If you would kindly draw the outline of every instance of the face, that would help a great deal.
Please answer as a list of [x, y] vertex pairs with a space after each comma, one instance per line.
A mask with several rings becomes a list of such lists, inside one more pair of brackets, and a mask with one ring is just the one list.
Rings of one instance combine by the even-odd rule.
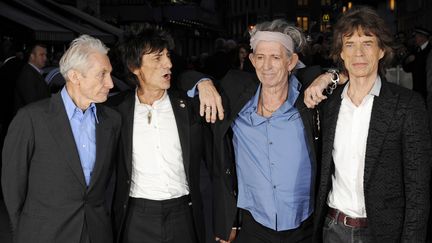
[[244, 48], [240, 48], [239, 51], [239, 59], [242, 61], [246, 58], [248, 53]]
[[170, 54], [166, 48], [159, 52], [155, 52], [143, 55], [141, 67], [132, 71], [137, 77], [140, 83], [140, 87], [157, 91], [167, 90], [170, 86], [171, 74], [171, 70], [172, 64], [170, 58]]
[[421, 34], [416, 33], [415, 36], [415, 42], [417, 46], [420, 46], [424, 44], [428, 39], [428, 38]]
[[277, 86], [282, 84], [288, 82], [288, 77], [289, 73], [295, 66], [298, 60], [298, 56], [295, 54], [293, 54], [290, 59], [287, 54], [287, 51], [283, 45], [278, 42], [270, 41], [261, 41], [257, 44], [255, 52], [250, 54], [249, 57], [252, 63], [256, 70], [257, 75], [264, 88], [265, 87], [268, 88]]
[[350, 79], [361, 78], [368, 78], [377, 75], [378, 71], [378, 67], [379, 61], [384, 55], [384, 51], [378, 46], [378, 39], [374, 36], [367, 36], [360, 30], [356, 30], [351, 37], [343, 37], [343, 42], [342, 51], [340, 55], [344, 62], [345, 67], [349, 74]]
[[98, 52], [93, 52], [88, 58], [88, 70], [83, 73], [79, 73], [79, 92], [81, 96], [85, 103], [100, 103], [106, 101], [109, 91], [114, 86], [112, 81], [111, 74], [112, 68], [108, 57], [106, 54], [102, 54]]
[[47, 52], [46, 48], [40, 46], [36, 46], [31, 54], [30, 53], [29, 62], [31, 63], [40, 69], [41, 69], [44, 67], [47, 60]]

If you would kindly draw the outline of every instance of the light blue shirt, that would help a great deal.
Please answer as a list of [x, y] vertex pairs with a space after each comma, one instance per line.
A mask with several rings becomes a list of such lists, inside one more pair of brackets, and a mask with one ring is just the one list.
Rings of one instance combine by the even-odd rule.
[[67, 91], [65, 86], [62, 88], [61, 95], [72, 130], [72, 131], [79, 155], [87, 187], [90, 183], [92, 174], [95, 162], [96, 156], [96, 128], [95, 126], [98, 121], [96, 113], [96, 107], [94, 103], [92, 103], [87, 110], [83, 112], [80, 108], [78, 108], [72, 100]]
[[294, 105], [298, 97], [301, 85], [295, 76], [291, 75], [289, 82], [289, 94], [287, 99], [278, 110], [273, 113], [271, 117], [267, 118], [257, 114], [257, 109], [261, 86], [257, 90], [255, 95], [242, 109], [232, 125], [233, 133], [233, 141], [236, 163], [238, 182], [238, 199], [237, 206], [249, 211], [257, 222], [273, 230], [282, 231], [296, 228], [300, 226], [301, 222], [308, 218], [313, 212], [313, 200], [311, 196], [314, 182], [312, 172], [311, 154], [307, 144], [304, 126], [299, 112]]

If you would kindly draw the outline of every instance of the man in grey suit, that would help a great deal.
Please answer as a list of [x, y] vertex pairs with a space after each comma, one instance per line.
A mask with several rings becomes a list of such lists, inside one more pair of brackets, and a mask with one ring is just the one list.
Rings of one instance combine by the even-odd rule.
[[112, 68], [107, 55], [108, 49], [98, 40], [84, 34], [73, 41], [60, 62], [60, 71], [67, 81], [62, 91], [51, 97], [21, 108], [9, 127], [3, 151], [2, 185], [5, 203], [11, 220], [15, 243], [38, 242], [42, 243], [58, 242], [107, 243], [112, 242], [112, 230], [109, 212], [110, 204], [110, 188], [113, 169], [112, 157], [117, 145], [121, 120], [119, 114], [110, 108], [95, 104], [105, 101], [113, 84], [110, 74]]

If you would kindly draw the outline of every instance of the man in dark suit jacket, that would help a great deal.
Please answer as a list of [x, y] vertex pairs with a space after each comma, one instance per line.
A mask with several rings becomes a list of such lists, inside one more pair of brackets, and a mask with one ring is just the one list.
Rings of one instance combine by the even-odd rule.
[[[332, 56], [348, 74], [350, 82], [337, 88], [324, 104], [321, 110], [322, 150], [321, 172], [315, 219], [315, 242], [342, 242], [425, 242], [430, 203], [429, 198], [429, 184], [431, 168], [432, 148], [424, 102], [418, 94], [387, 82], [384, 78], [383, 72], [392, 55], [392, 38], [384, 22], [373, 9], [363, 7], [350, 10], [335, 25], [334, 32]], [[310, 95], [318, 102], [319, 92]]]
[[60, 69], [67, 82], [62, 91], [50, 98], [31, 104], [20, 109], [10, 126], [3, 151], [2, 187], [6, 206], [11, 220], [15, 242], [20, 243], [37, 242], [52, 243], [56, 242], [75, 243], [108, 243], [113, 241], [110, 214], [110, 203], [112, 191], [109, 187], [114, 165], [113, 158], [119, 136], [121, 119], [117, 112], [109, 108], [96, 104], [105, 101], [109, 91], [113, 86], [110, 74], [112, 69], [107, 54], [108, 49], [98, 40], [86, 35], [84, 35], [74, 40], [60, 62]]
[[109, 102], [120, 112], [123, 122], [120, 141], [114, 204], [113, 209], [117, 242], [140, 242], [157, 243], [162, 242], [185, 243], [204, 242], [204, 224], [200, 191], [200, 166], [205, 154], [203, 128], [198, 115], [193, 110], [193, 105], [188, 97], [169, 89], [171, 81], [171, 63], [168, 50], [172, 48], [173, 41], [167, 32], [152, 26], [147, 26], [135, 33], [131, 33], [120, 47], [122, 57], [129, 79], [135, 83], [138, 88], [111, 98]]
[[427, 94], [427, 67], [426, 65], [428, 56], [432, 49], [432, 45], [429, 41], [430, 36], [430, 32], [428, 30], [421, 28], [415, 28], [413, 33], [415, 40], [416, 48], [417, 46], [416, 52], [410, 55], [405, 59], [403, 67], [404, 71], [412, 73], [413, 83], [413, 90], [419, 92], [426, 100]]
[[18, 77], [16, 81], [15, 92], [15, 99], [14, 103], [15, 111], [24, 106], [30, 103], [46, 98], [50, 97], [50, 93], [49, 88], [42, 75], [42, 68], [45, 66], [47, 58], [47, 50], [44, 44], [37, 43], [31, 46], [30, 51], [28, 58], [28, 62], [23, 66]]

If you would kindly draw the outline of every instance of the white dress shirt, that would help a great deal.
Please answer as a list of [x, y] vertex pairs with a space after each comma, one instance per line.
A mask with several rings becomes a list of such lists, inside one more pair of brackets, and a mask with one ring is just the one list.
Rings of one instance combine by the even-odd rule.
[[[189, 194], [189, 189], [184, 168], [182, 152], [176, 122], [170, 100], [166, 91], [162, 98], [154, 102], [152, 106], [140, 103], [140, 102], [135, 92], [135, 104], [133, 128], [132, 163], [132, 172], [130, 196], [136, 198], [142, 198], [154, 200], [163, 200], [177, 198]], [[150, 124], [148, 117], [149, 111], [151, 114]]]
[[366, 147], [374, 96], [378, 96], [381, 88], [381, 78], [378, 76], [373, 87], [367, 96], [366, 95], [361, 103], [358, 107], [354, 105], [347, 94], [349, 83], [345, 86], [342, 95], [342, 100], [337, 122], [332, 154], [335, 167], [335, 171], [332, 177], [332, 189], [329, 194], [328, 199], [328, 203], [329, 207], [335, 208], [352, 217], [367, 217], [366, 213], [364, 195], [364, 174]]

